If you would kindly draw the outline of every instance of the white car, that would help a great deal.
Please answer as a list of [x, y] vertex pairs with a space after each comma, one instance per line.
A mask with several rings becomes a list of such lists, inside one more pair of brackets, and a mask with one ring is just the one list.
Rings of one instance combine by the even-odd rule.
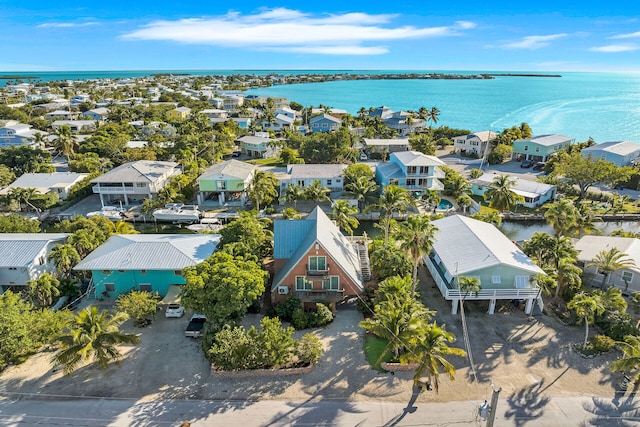
[[165, 317], [170, 318], [179, 318], [183, 316], [185, 311], [183, 307], [181, 305], [177, 304], [169, 304], [166, 309], [165, 316]]

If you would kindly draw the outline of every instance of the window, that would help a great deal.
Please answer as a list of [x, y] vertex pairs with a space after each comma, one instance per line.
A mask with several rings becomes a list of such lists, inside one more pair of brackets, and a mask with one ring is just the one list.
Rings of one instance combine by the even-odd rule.
[[313, 270], [317, 271], [322, 270], [326, 270], [326, 257], [324, 256], [310, 256], [309, 259], [309, 270]]
[[144, 183], [136, 183], [136, 185], [138, 188], [142, 188], [146, 187], [146, 184]]
[[139, 286], [139, 290], [143, 292], [152, 292], [152, 288], [151, 284], [146, 283], [144, 284], [140, 284]]
[[183, 275], [182, 274], [182, 270], [175, 270], [174, 273], [174, 275], [179, 276]]
[[340, 289], [339, 284], [339, 276], [330, 276], [330, 277], [322, 282], [323, 289], [328, 290], [338, 290]]
[[623, 271], [622, 274], [622, 278], [624, 282], [631, 282], [633, 278], [633, 273], [629, 271]]
[[322, 128], [328, 128], [329, 127], [327, 123], [322, 123]]
[[408, 168], [407, 166], [407, 174], [410, 175], [412, 174], [416, 174], [417, 170], [417, 167], [413, 166], [409, 166]]
[[140, 270], [140, 274], [146, 274], [147, 272], [147, 270]]
[[102, 273], [105, 274], [111, 274], [111, 271], [109, 270], [102, 270]]
[[40, 265], [44, 265], [46, 261], [44, 256], [40, 256], [39, 259], [39, 263]]
[[115, 290], [115, 286], [114, 283], [105, 283], [105, 291], [109, 292], [113, 292]]
[[540, 151], [540, 147], [535, 147], [535, 152], [539, 152]]
[[313, 289], [313, 282], [306, 279], [306, 277], [302, 276], [296, 276], [296, 289], [297, 291], [301, 291]]
[[226, 181], [217, 181], [217, 188], [220, 190], [226, 190]]
[[515, 288], [521, 289], [524, 288], [529, 288], [530, 286], [530, 280], [529, 276], [516, 276], [515, 279]]
[[492, 278], [492, 283], [495, 284], [500, 284], [501, 282], [501, 276], [497, 275], [493, 275]]
[[415, 186], [415, 179], [407, 179], [406, 181], [406, 185], [409, 186]]
[[528, 147], [526, 144], [524, 147], [524, 151], [528, 151]]
[[331, 179], [327, 179], [327, 185], [330, 185], [328, 186], [332, 185], [332, 180]]

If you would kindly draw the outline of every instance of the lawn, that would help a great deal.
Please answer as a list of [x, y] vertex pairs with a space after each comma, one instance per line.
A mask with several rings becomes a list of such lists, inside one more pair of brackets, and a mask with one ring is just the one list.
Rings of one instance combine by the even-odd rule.
[[[367, 334], [365, 338], [364, 347], [366, 357], [369, 363], [372, 368], [382, 372], [384, 370], [376, 363], [380, 357], [380, 356], [387, 345], [388, 341], [384, 339], [371, 335]], [[392, 353], [390, 353], [380, 361], [382, 362], [387, 362], [392, 359]]]
[[286, 167], [287, 165], [283, 163], [279, 157], [275, 157], [277, 158], [258, 159], [254, 160], [248, 160], [247, 163], [249, 163], [261, 166], [283, 167]]

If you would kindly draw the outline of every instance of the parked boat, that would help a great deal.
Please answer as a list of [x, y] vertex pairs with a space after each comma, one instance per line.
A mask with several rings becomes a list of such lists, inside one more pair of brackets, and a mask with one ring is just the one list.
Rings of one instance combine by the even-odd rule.
[[163, 208], [155, 210], [152, 215], [158, 221], [167, 221], [177, 223], [192, 223], [199, 222], [202, 215], [197, 205], [185, 205], [181, 203], [169, 203]]
[[196, 224], [192, 224], [186, 227], [188, 229], [195, 232], [203, 232], [201, 233], [210, 232], [216, 232], [222, 228], [220, 221], [216, 218], [203, 218], [200, 222]]
[[105, 206], [99, 211], [95, 211], [87, 213], [85, 217], [89, 218], [93, 216], [102, 216], [115, 221], [119, 221], [123, 220], [124, 216], [124, 209], [112, 206]]

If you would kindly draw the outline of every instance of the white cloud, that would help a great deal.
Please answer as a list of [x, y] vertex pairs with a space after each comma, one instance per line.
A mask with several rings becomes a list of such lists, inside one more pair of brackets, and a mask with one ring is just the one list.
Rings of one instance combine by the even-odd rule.
[[508, 43], [501, 45], [502, 48], [511, 49], [526, 49], [533, 50], [541, 48], [549, 45], [551, 41], [561, 38], [566, 36], [568, 34], [563, 33], [559, 34], [555, 34], [543, 36], [527, 36], [523, 38], [519, 41]]
[[616, 35], [617, 36], [608, 37], [611, 39], [623, 39], [636, 38], [640, 38], [640, 31], [631, 33]]
[[70, 28], [85, 27], [89, 26], [98, 25], [99, 22], [91, 21], [89, 22], [80, 22], [82, 23], [74, 22], [58, 22], [44, 23], [37, 26], [40, 28]]
[[617, 45], [608, 45], [596, 47], [589, 49], [590, 51], [606, 53], [611, 53], [630, 52], [635, 51], [640, 49], [640, 46], [632, 44], [621, 44]]
[[206, 18], [194, 18], [171, 21], [163, 20], [152, 22], [122, 36], [123, 39], [140, 40], [162, 40], [190, 44], [202, 44], [231, 47], [235, 47], [333, 55], [375, 55], [387, 53], [389, 48], [379, 46], [365, 46], [369, 42], [377, 42], [432, 37], [439, 37], [461, 35], [462, 31], [474, 28], [476, 24], [466, 21], [460, 21], [450, 26], [429, 27], [395, 26], [390, 22], [398, 16], [388, 14], [372, 15], [364, 13], [357, 13], [314, 15], [284, 8], [279, 8], [260, 11], [252, 15], [242, 15], [236, 12], [231, 12], [225, 15]]

